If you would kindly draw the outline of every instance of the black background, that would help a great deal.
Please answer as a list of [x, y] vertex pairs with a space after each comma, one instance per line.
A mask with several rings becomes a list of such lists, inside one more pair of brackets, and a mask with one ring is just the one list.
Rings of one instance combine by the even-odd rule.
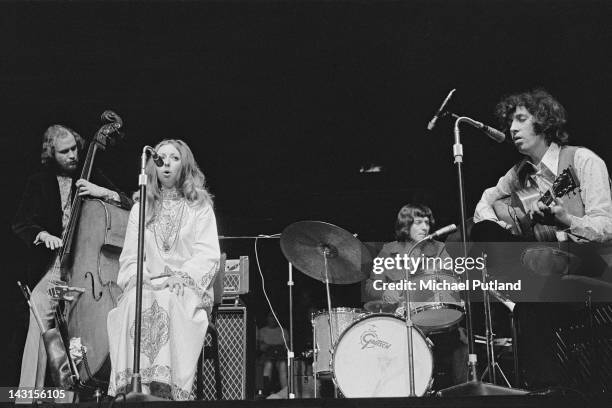
[[[424, 127], [451, 88], [457, 88], [450, 109], [495, 126], [493, 107], [503, 95], [542, 86], [559, 99], [568, 111], [571, 143], [589, 147], [609, 163], [612, 158], [609, 130], [610, 82], [611, 78], [610, 35], [611, 2], [603, 1], [414, 0], [410, 1], [303, 1], [0, 3], [0, 92], [1, 96], [0, 169], [3, 188], [1, 225], [3, 253], [4, 315], [8, 344], [20, 344], [24, 313], [16, 287], [21, 246], [10, 233], [10, 225], [27, 176], [38, 168], [42, 133], [50, 124], [62, 122], [88, 138], [100, 127], [99, 114], [109, 108], [124, 118], [126, 139], [98, 157], [97, 163], [124, 191], [136, 191], [140, 147], [168, 138], [181, 138], [190, 145], [216, 199], [215, 205], [220, 235], [277, 234], [294, 221], [309, 219], [331, 222], [357, 234], [364, 241], [391, 241], [396, 211], [410, 200], [430, 204], [440, 225], [458, 221], [459, 206], [452, 152], [452, 122], [444, 118], [431, 133]], [[468, 209], [471, 213], [483, 189], [492, 185], [519, 157], [510, 144], [497, 144], [474, 129], [462, 128]], [[275, 306], [285, 310], [286, 263], [276, 241], [260, 242], [260, 261]], [[251, 309], [262, 325], [266, 312], [252, 251], [253, 241], [223, 243], [231, 258], [251, 254]], [[357, 306], [359, 287], [334, 287], [336, 306]], [[322, 285], [298, 273], [296, 291], [309, 291], [316, 304], [322, 303]], [[18, 371], [16, 356], [11, 356], [2, 384], [15, 385]], [[383, 166], [380, 173], [360, 173], [359, 169], [373, 164]]]

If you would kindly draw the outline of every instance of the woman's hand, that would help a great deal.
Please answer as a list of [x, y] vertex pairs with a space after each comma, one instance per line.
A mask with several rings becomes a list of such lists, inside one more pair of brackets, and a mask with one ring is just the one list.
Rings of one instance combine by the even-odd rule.
[[183, 296], [184, 292], [184, 287], [186, 286], [184, 282], [180, 277], [176, 276], [171, 276], [173, 277], [169, 277], [162, 285], [162, 289], [168, 287], [170, 291], [174, 293], [178, 296]]
[[[125, 287], [124, 292], [126, 292], [135, 287], [137, 279], [136, 278], [136, 274], [129, 279], [129, 280]], [[148, 278], [143, 276], [143, 287], [149, 286], [153, 286], [151, 280]]]

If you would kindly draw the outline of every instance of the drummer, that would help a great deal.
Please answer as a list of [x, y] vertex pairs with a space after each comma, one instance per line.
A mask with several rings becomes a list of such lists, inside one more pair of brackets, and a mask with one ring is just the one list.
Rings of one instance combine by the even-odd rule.
[[[426, 237], [435, 222], [431, 209], [423, 205], [406, 204], [400, 209], [395, 224], [395, 235], [396, 241], [385, 243], [377, 258], [393, 258], [407, 254], [411, 247], [418, 241]], [[405, 278], [405, 269], [385, 268], [378, 274], [373, 270], [365, 286], [365, 290], [367, 301], [378, 300], [391, 304], [397, 304], [404, 291], [392, 289], [382, 290], [380, 285], [375, 285], [374, 281], [391, 282], [399, 282]], [[413, 251], [412, 258], [417, 259], [423, 256], [429, 258], [435, 257], [443, 259], [450, 258], [443, 243], [436, 241], [429, 241], [422, 244]]]
[[[435, 371], [439, 374], [435, 384], [436, 389], [465, 381], [467, 374], [467, 340], [464, 329], [460, 327], [460, 330], [454, 329], [446, 333], [429, 335], [434, 343], [434, 355], [436, 363]], [[394, 258], [398, 255], [402, 256], [407, 253], [415, 243], [428, 235], [435, 222], [433, 214], [430, 208], [424, 205], [406, 204], [399, 210], [395, 224], [395, 235], [396, 241], [385, 243], [377, 257], [382, 258]], [[399, 282], [405, 279], [405, 269], [384, 268], [381, 273], [372, 272], [365, 284], [364, 291], [364, 300], [368, 302], [374, 300], [378, 300], [391, 305], [398, 305], [404, 291], [392, 289], [381, 290], [380, 282]], [[434, 241], [429, 241], [422, 244], [414, 250], [411, 256], [413, 259], [438, 257], [442, 259], [451, 258], [442, 242]], [[426, 272], [422, 270], [410, 271], [413, 273]], [[443, 365], [450, 362], [449, 366]]]

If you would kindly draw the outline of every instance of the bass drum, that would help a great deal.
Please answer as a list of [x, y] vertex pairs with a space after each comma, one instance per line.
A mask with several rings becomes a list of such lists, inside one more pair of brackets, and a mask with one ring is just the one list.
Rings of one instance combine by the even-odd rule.
[[[335, 349], [332, 364], [335, 383], [345, 397], [352, 398], [387, 397], [407, 397], [410, 393], [407, 341], [407, 332], [405, 321], [395, 316], [387, 314], [372, 314], [356, 322], [342, 334]], [[413, 327], [415, 394], [420, 397], [427, 393], [433, 383], [433, 358], [430, 342], [419, 329]]]

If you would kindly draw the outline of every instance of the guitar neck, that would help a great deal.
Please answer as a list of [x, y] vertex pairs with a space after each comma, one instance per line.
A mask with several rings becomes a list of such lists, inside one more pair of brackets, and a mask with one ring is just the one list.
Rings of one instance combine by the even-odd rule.
[[541, 202], [545, 205], [548, 206], [553, 202], [553, 197], [551, 193], [551, 190], [549, 190], [538, 200]]

